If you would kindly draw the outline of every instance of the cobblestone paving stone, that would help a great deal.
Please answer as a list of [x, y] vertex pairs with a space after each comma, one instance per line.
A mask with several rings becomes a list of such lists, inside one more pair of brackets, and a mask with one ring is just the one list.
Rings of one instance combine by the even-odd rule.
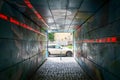
[[36, 73], [34, 77], [34, 80], [89, 80], [87, 76], [86, 77], [82, 70], [80, 66], [78, 64], [74, 59], [75, 58], [69, 57], [63, 57], [61, 60], [60, 57], [50, 57], [39, 69]]

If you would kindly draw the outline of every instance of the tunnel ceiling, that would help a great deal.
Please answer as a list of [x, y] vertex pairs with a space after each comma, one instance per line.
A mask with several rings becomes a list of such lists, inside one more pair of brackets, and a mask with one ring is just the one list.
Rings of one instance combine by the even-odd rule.
[[104, 2], [103, 0], [5, 0], [7, 3], [17, 10], [22, 14], [41, 27], [50, 31], [70, 32], [74, 31], [81, 27], [82, 25], [83, 24], [90, 21], [91, 15], [92, 17], [101, 6]]

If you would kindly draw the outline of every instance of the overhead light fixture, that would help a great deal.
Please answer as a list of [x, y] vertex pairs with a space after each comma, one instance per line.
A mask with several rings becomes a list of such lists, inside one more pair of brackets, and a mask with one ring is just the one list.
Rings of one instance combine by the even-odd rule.
[[[60, 15], [58, 16], [62, 15], [60, 16], [65, 16], [66, 14], [66, 10], [52, 10], [52, 13], [56, 16]], [[67, 10], [67, 15], [71, 15], [72, 14], [71, 11]]]

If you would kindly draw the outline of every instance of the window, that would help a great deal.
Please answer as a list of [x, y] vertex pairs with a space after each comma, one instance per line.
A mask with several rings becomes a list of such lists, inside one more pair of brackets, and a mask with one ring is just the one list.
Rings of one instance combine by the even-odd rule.
[[55, 48], [55, 45], [50, 45], [52, 46], [48, 46], [48, 48]]

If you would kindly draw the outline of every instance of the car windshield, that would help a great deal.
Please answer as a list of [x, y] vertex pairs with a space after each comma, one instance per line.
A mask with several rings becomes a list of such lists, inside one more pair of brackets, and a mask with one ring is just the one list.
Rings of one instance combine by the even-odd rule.
[[57, 49], [62, 48], [61, 46], [57, 45], [56, 46]]

